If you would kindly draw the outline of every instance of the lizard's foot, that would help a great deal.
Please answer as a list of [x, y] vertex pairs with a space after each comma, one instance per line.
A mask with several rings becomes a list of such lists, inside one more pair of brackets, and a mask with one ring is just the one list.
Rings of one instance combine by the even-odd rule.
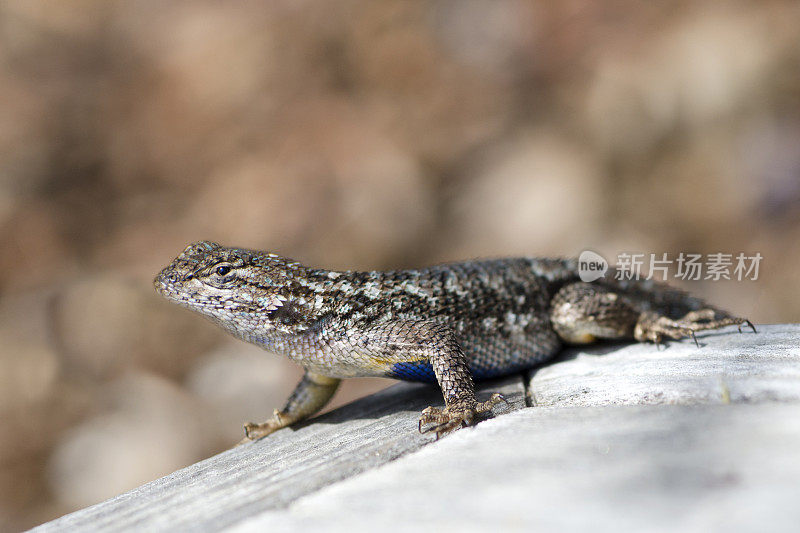
[[680, 319], [675, 320], [652, 313], [643, 314], [635, 326], [634, 337], [641, 342], [649, 341], [660, 345], [664, 337], [679, 339], [690, 337], [694, 340], [695, 344], [699, 346], [695, 333], [699, 331], [716, 329], [730, 325], [737, 325], [742, 332], [742, 325], [746, 325], [756, 332], [754, 325], [747, 319], [735, 317], [727, 317], [715, 320], [715, 311], [709, 308], [690, 312]]
[[[471, 407], [460, 404], [452, 404], [442, 409], [434, 407], [428, 407], [422, 411], [419, 421], [419, 432], [424, 433], [435, 432], [437, 440], [444, 434], [461, 427], [472, 425], [478, 415], [489, 411], [502, 400], [508, 403], [502, 395], [495, 392], [487, 402], [480, 402]], [[423, 425], [432, 423], [436, 425], [423, 429]]]
[[290, 424], [292, 422], [286, 418], [284, 414], [275, 409], [273, 418], [265, 422], [258, 424], [249, 422], [244, 425], [245, 438], [240, 441], [236, 446], [262, 438]]

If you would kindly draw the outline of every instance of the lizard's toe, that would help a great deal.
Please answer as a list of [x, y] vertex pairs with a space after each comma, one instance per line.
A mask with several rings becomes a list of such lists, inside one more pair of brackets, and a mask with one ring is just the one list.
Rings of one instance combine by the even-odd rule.
[[716, 312], [711, 309], [702, 309], [695, 311], [691, 311], [684, 316], [676, 320], [663, 316], [652, 315], [644, 317], [637, 323], [634, 334], [636, 339], [642, 341], [651, 341], [659, 345], [663, 337], [667, 337], [678, 340], [690, 336], [699, 347], [696, 336], [696, 332], [716, 329], [730, 325], [738, 325], [740, 333], [743, 323], [756, 330], [749, 320], [736, 317], [726, 317], [715, 319]]
[[443, 435], [449, 432], [459, 428], [467, 425], [462, 419], [458, 418], [452, 418], [446, 422], [436, 425], [423, 431], [422, 433], [435, 432], [437, 440]]
[[501, 402], [505, 402], [506, 405], [510, 405], [508, 401], [502, 394], [498, 393], [493, 393], [489, 400], [484, 402], [478, 403], [475, 408], [476, 413], [484, 413], [492, 410], [492, 408]]
[[257, 439], [267, 435], [272, 432], [277, 428], [273, 429], [269, 423], [270, 422], [259, 424], [249, 422], [244, 424], [244, 431], [246, 440], [257, 440]]
[[265, 422], [258, 424], [250, 422], [244, 424], [245, 440], [239, 443], [240, 445], [248, 440], [256, 440], [266, 436], [288, 425], [292, 421], [285, 418], [283, 413], [275, 410], [273, 418]]
[[650, 341], [657, 345], [661, 344], [664, 337], [678, 340], [687, 337], [692, 337], [697, 342], [695, 336], [695, 329], [691, 327], [691, 323], [679, 321], [675, 321], [665, 317], [659, 317], [657, 321], [649, 324], [636, 333], [637, 339]]
[[423, 431], [422, 426], [428, 424], [441, 424], [449, 420], [449, 418], [445, 411], [439, 408], [429, 406], [422, 411], [419, 418], [419, 431], [422, 433], [430, 431], [430, 428]]
[[[435, 432], [437, 439], [443, 435], [460, 427], [471, 425], [477, 414], [477, 410], [473, 408], [457, 409], [450, 407], [443, 409], [429, 407], [422, 411], [419, 421], [419, 428], [421, 433], [428, 433]], [[423, 428], [424, 424], [435, 424], [429, 427]]]
[[[480, 414], [491, 411], [494, 406], [501, 402], [509, 403], [500, 393], [494, 393], [487, 401], [478, 403], [473, 406], [468, 405], [452, 404], [443, 409], [432, 407], [428, 407], [422, 411], [419, 420], [419, 432], [424, 433], [435, 432], [438, 438], [442, 435], [459, 428], [473, 425]], [[435, 425], [422, 429], [425, 424], [433, 424]]]

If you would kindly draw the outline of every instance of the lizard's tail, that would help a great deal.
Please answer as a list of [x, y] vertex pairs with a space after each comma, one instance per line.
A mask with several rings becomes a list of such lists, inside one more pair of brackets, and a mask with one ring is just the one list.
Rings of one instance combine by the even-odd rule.
[[672, 319], [678, 319], [693, 311], [709, 309], [714, 311], [714, 319], [735, 318], [732, 314], [708, 303], [703, 299], [693, 296], [682, 290], [671, 286], [666, 283], [653, 280], [617, 280], [614, 276], [616, 268], [608, 273], [606, 278], [597, 281], [610, 289], [619, 291], [636, 302], [644, 309], [657, 312]]

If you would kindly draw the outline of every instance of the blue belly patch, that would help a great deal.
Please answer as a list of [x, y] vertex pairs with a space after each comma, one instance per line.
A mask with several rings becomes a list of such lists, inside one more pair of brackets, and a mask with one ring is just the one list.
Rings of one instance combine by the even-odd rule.
[[[387, 374], [387, 377], [408, 381], [436, 383], [436, 378], [431, 364], [425, 360], [409, 362], [402, 362], [393, 364]], [[471, 372], [474, 380], [479, 381], [511, 373], [507, 368], [506, 371], [497, 370], [492, 371], [485, 368], [471, 368]]]
[[432, 367], [428, 361], [424, 361], [402, 362], [393, 364], [389, 372], [388, 377], [409, 381], [430, 382], [436, 383], [436, 379]]

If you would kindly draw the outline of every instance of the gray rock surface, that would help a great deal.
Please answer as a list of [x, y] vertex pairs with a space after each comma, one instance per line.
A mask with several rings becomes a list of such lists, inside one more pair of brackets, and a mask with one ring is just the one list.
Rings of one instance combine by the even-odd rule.
[[[432, 436], [418, 434], [417, 423], [420, 411], [429, 405], [440, 405], [442, 395], [434, 387], [402, 383], [307, 422], [295, 430], [282, 430], [262, 440], [234, 448], [116, 497], [39, 526], [35, 531], [57, 531], [87, 528], [104, 531], [131, 529], [146, 531], [209, 531], [218, 530], [265, 510], [284, 508], [300, 497], [414, 451], [435, 440]], [[518, 376], [485, 384], [478, 399], [487, 399], [490, 392], [501, 392], [511, 405], [501, 404], [496, 411], [504, 413], [525, 407], [523, 381]]]
[[612, 408], [554, 408], [526, 409], [485, 422], [478, 432], [460, 432], [418, 452], [298, 500], [287, 509], [254, 516], [234, 529], [240, 533], [279, 529], [390, 530], [400, 524], [412, 530], [499, 531], [739, 531], [797, 531], [800, 520], [800, 404], [769, 404], [720, 406], [628, 406]]
[[[800, 516], [800, 325], [759, 326], [759, 334], [738, 334], [735, 328], [702, 336], [700, 349], [690, 342], [672, 342], [660, 350], [648, 345], [616, 346], [570, 350], [559, 361], [542, 368], [524, 380], [516, 378], [485, 384], [482, 392], [503, 391], [513, 402], [490, 420], [437, 441], [416, 433], [416, 419], [421, 408], [441, 401], [435, 388], [404, 383], [316, 419], [294, 431], [281, 431], [261, 441], [230, 450], [114, 498], [40, 526], [37, 531], [92, 530], [219, 530], [254, 531], [308, 527], [336, 530], [412, 529], [512, 529], [523, 530], [767, 531], [796, 530]], [[525, 383], [529, 400], [538, 407], [524, 408]]]
[[646, 344], [602, 345], [570, 350], [556, 363], [539, 368], [529, 382], [529, 393], [534, 406], [591, 406], [633, 404], [679, 404], [775, 401], [800, 401], [800, 327], [793, 325], [759, 326], [759, 334], [748, 330], [738, 334], [735, 328], [698, 335], [699, 348], [690, 340], [668, 343], [661, 348]]

